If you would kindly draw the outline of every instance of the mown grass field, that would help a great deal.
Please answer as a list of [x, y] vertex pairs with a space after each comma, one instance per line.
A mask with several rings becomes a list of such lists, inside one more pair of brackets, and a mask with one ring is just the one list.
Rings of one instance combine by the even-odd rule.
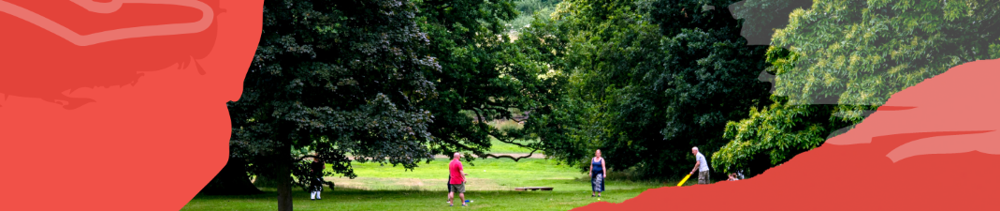
[[[473, 201], [466, 209], [499, 210], [567, 210], [601, 200], [612, 202], [620, 202], [633, 197], [648, 189], [677, 183], [636, 182], [622, 179], [623, 175], [613, 172], [609, 176], [603, 198], [591, 197], [589, 178], [586, 172], [547, 159], [523, 159], [518, 162], [507, 159], [478, 159], [472, 163], [462, 162], [469, 176], [466, 188], [466, 198]], [[455, 207], [448, 207], [446, 180], [448, 176], [447, 166], [449, 159], [438, 159], [422, 165], [411, 171], [406, 170], [401, 166], [381, 165], [373, 163], [353, 163], [354, 169], [359, 177], [352, 179], [337, 177], [325, 178], [336, 183], [336, 191], [325, 188], [322, 200], [310, 201], [308, 193], [299, 188], [294, 188], [294, 210], [426, 210], [463, 209], [458, 202]], [[182, 209], [186, 211], [217, 210], [277, 210], [276, 190], [263, 188], [264, 194], [248, 196], [197, 196]], [[554, 191], [514, 191], [515, 187], [538, 186], [553, 187]], [[493, 153], [520, 153], [515, 149], [506, 149], [502, 143], [494, 146]], [[693, 179], [686, 184], [694, 184]]]

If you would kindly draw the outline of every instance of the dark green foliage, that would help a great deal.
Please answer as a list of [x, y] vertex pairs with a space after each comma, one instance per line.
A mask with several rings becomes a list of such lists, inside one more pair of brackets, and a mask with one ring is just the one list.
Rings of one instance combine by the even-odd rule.
[[748, 44], [753, 45], [770, 45], [772, 36], [775, 30], [784, 28], [788, 23], [790, 13], [796, 9], [809, 9], [813, 3], [813, 0], [744, 0], [731, 5], [729, 9], [733, 12], [734, 18], [742, 19], [741, 35], [748, 40]]
[[276, 149], [282, 146], [309, 147], [330, 163], [342, 163], [335, 166], [334, 171], [354, 177], [349, 168], [349, 160], [343, 154], [350, 153], [358, 159], [409, 165], [431, 156], [422, 145], [431, 138], [426, 128], [430, 120], [430, 113], [413, 105], [435, 94], [434, 84], [424, 76], [440, 70], [434, 58], [416, 53], [428, 43], [426, 34], [421, 32], [414, 21], [415, 11], [414, 5], [401, 1], [269, 1], [265, 4], [264, 27], [259, 47], [247, 76], [244, 93], [240, 101], [230, 103], [231, 113], [234, 118], [234, 154], [248, 156], [262, 156], [287, 153]]
[[245, 80], [243, 95], [239, 101], [229, 103], [233, 127], [231, 150], [234, 157], [248, 159], [258, 174], [273, 174], [278, 182], [280, 210], [291, 210], [290, 185], [291, 166], [298, 158], [291, 156], [292, 149], [306, 148], [333, 165], [333, 172], [354, 178], [347, 152], [357, 160], [391, 163], [413, 168], [419, 161], [432, 158], [430, 152], [425, 146], [433, 139], [427, 128], [431, 120], [431, 113], [415, 105], [436, 94], [434, 83], [426, 78], [441, 69], [433, 57], [419, 53], [429, 42], [427, 35], [420, 30], [416, 23], [416, 6], [408, 1], [388, 0], [328, 0], [266, 1], [264, 5], [263, 30], [258, 48]]
[[[607, 167], [620, 170], [634, 167], [644, 177], [684, 175], [695, 164], [689, 149], [696, 145], [706, 154], [710, 154], [726, 143], [722, 133], [726, 122], [745, 118], [747, 109], [767, 103], [768, 85], [757, 80], [758, 74], [768, 66], [763, 57], [767, 47], [745, 45], [746, 41], [739, 35], [740, 25], [725, 8], [732, 1], [638, 1], [578, 0], [563, 2], [553, 16], [559, 19], [553, 21], [558, 27], [545, 26], [543, 21], [536, 21], [537, 25], [549, 27], [568, 39], [559, 51], [566, 53], [555, 62], [564, 64], [563, 68], [572, 73], [570, 81], [570, 96], [561, 105], [571, 125], [566, 146], [586, 147], [567, 154], [565, 160], [573, 162], [585, 160], [596, 149], [601, 149], [609, 161]], [[524, 34], [538, 33], [527, 30]]]
[[[429, 75], [430, 80], [436, 81], [437, 97], [419, 103], [419, 107], [424, 108], [434, 114], [434, 121], [428, 127], [435, 140], [430, 146], [434, 154], [450, 154], [454, 152], [466, 152], [483, 157], [494, 157], [486, 153], [490, 147], [490, 136], [500, 141], [535, 149], [540, 149], [537, 131], [541, 129], [533, 118], [548, 113], [551, 101], [556, 100], [564, 80], [558, 74], [551, 77], [538, 77], [548, 73], [549, 68], [536, 57], [542, 53], [529, 48], [520, 41], [513, 41], [507, 36], [505, 22], [514, 18], [517, 12], [512, 1], [426, 0], [418, 4], [420, 11], [418, 22], [422, 30], [427, 32], [432, 42], [422, 53], [435, 56], [442, 70]], [[497, 128], [485, 123], [495, 120], [510, 120], [520, 116], [528, 116], [524, 129], [506, 128]], [[513, 140], [535, 140], [518, 142]]]
[[554, 11], [556, 6], [562, 0], [517, 0], [515, 3], [515, 8], [519, 13], [516, 18], [507, 22], [508, 28], [514, 31], [518, 31], [531, 24], [535, 19], [534, 14], [539, 13], [544, 18], [548, 18], [548, 15]]
[[[310, 177], [302, 158], [315, 155], [334, 167], [324, 175], [338, 174], [355, 178], [350, 160], [401, 165], [411, 170], [421, 161], [429, 161], [432, 155], [461, 151], [487, 157], [491, 136], [511, 144], [516, 139], [537, 141], [519, 145], [539, 149], [540, 140], [534, 131], [545, 129], [533, 121], [527, 121], [524, 130], [494, 128], [484, 122], [496, 119], [508, 119], [525, 114], [544, 116], [552, 111], [549, 101], [557, 100], [564, 80], [557, 74], [541, 77], [549, 72], [548, 66], [538, 61], [540, 52], [511, 41], [505, 34], [504, 22], [513, 18], [516, 12], [510, 1], [434, 0], [414, 1], [268, 1], [265, 5], [262, 38], [245, 82], [245, 90], [240, 100], [228, 103], [233, 123], [232, 153], [235, 158], [249, 160], [248, 171], [260, 178], [275, 178], [280, 194], [292, 182], [307, 188]], [[296, 176], [297, 181], [287, 180], [284, 172]]]
[[[768, 59], [774, 66], [768, 71], [774, 75], [775, 95], [785, 99], [764, 110], [751, 112], [751, 118], [728, 124], [726, 134], [733, 141], [713, 157], [715, 167], [730, 170], [751, 170], [754, 174], [761, 173], [763, 167], [751, 167], [750, 163], [768, 163], [773, 166], [785, 162], [799, 152], [819, 146], [833, 131], [862, 121], [866, 113], [880, 106], [893, 94], [963, 63], [977, 60], [998, 58], [997, 47], [1000, 42], [1000, 19], [996, 18], [1000, 10], [1000, 2], [976, 0], [936, 1], [921, 0], [877, 1], [847, 0], [814, 1], [813, 7], [792, 11], [787, 27], [775, 31]], [[748, 11], [738, 12], [753, 17], [755, 7], [748, 7]], [[761, 1], [748, 0], [746, 4], [761, 6]]]

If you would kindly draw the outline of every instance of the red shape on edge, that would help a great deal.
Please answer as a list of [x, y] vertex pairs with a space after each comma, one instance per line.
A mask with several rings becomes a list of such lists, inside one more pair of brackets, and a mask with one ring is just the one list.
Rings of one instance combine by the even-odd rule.
[[[4, 210], [179, 210], [226, 164], [231, 130], [226, 102], [239, 100], [243, 81], [259, 40], [262, 17], [263, 0], [199, 0], [214, 9], [214, 21], [208, 29], [198, 33], [125, 39], [85, 46], [77, 46], [42, 28], [6, 13], [0, 13], [0, 23], [4, 28], [0, 36], [0, 59], [5, 66], [0, 71], [0, 167], [3, 171], [0, 181], [7, 182], [0, 196]], [[173, 5], [125, 4], [116, 12], [105, 14], [91, 12], [69, 1], [3, 0], [42, 15], [81, 34], [138, 26], [194, 22], [201, 18], [202, 10]]]

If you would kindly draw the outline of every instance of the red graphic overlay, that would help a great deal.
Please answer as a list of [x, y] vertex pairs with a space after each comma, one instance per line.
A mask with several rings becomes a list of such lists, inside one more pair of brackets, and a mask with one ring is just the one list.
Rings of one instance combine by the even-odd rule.
[[[226, 164], [231, 127], [225, 102], [238, 100], [245, 75], [259, 39], [263, 0], [207, 0], [191, 1], [133, 0], [66, 0], [62, 1], [0, 0], [0, 22], [4, 27], [4, 33], [0, 33], [0, 58], [5, 66], [0, 71], [0, 165], [5, 173], [0, 180], [7, 182], [1, 198], [4, 210], [179, 210]], [[84, 42], [73, 41], [72, 34], [84, 37], [122, 31], [129, 32]], [[60, 32], [32, 17], [42, 17], [73, 33]]]
[[1000, 206], [995, 201], [1000, 183], [996, 178], [1000, 173], [1000, 139], [996, 131], [1000, 126], [1000, 99], [993, 93], [1000, 88], [1000, 59], [966, 63], [896, 94], [881, 108], [849, 132], [830, 139], [822, 146], [802, 154], [753, 178], [737, 181], [681, 187], [666, 187], [649, 190], [632, 199], [616, 204], [601, 202], [594, 203], [576, 210], [657, 210], [672, 209], [746, 210], [998, 210]]

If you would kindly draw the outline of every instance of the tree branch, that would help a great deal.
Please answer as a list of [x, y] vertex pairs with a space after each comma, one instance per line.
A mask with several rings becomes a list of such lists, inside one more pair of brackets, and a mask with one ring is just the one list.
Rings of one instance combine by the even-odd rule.
[[[477, 157], [484, 158], [497, 158], [495, 159], [507, 158], [511, 159], [517, 162], [521, 159], [530, 157], [539, 149], [533, 149], [528, 155], [519, 157], [516, 157], [508, 155], [495, 155], [491, 153], [481, 154], [477, 154], [476, 153]], [[443, 139], [441, 139], [453, 144], [458, 147], [467, 150], [474, 151], [473, 148], [472, 148], [453, 140]]]
[[488, 132], [489, 131], [488, 124], [485, 123], [485, 119], [481, 113], [480, 109], [476, 108], [472, 108], [472, 111], [476, 113], [478, 119], [477, 123], [480, 128], [481, 129]]
[[[499, 138], [496, 139], [501, 142], [514, 145], [525, 148], [533, 148], [528, 145], [523, 144], [514, 142], [513, 141], [503, 140]], [[494, 136], [495, 138], [497, 137], [495, 136]]]
[[483, 156], [479, 156], [485, 158], [490, 158], [490, 157], [498, 159], [503, 158], [509, 158], [517, 162], [521, 159], [526, 158], [528, 158], [532, 156], [534, 152], [535, 152], [539, 149], [533, 149], [528, 155], [519, 157], [515, 157], [508, 155], [501, 155], [499, 156], [491, 154], [484, 154]]

